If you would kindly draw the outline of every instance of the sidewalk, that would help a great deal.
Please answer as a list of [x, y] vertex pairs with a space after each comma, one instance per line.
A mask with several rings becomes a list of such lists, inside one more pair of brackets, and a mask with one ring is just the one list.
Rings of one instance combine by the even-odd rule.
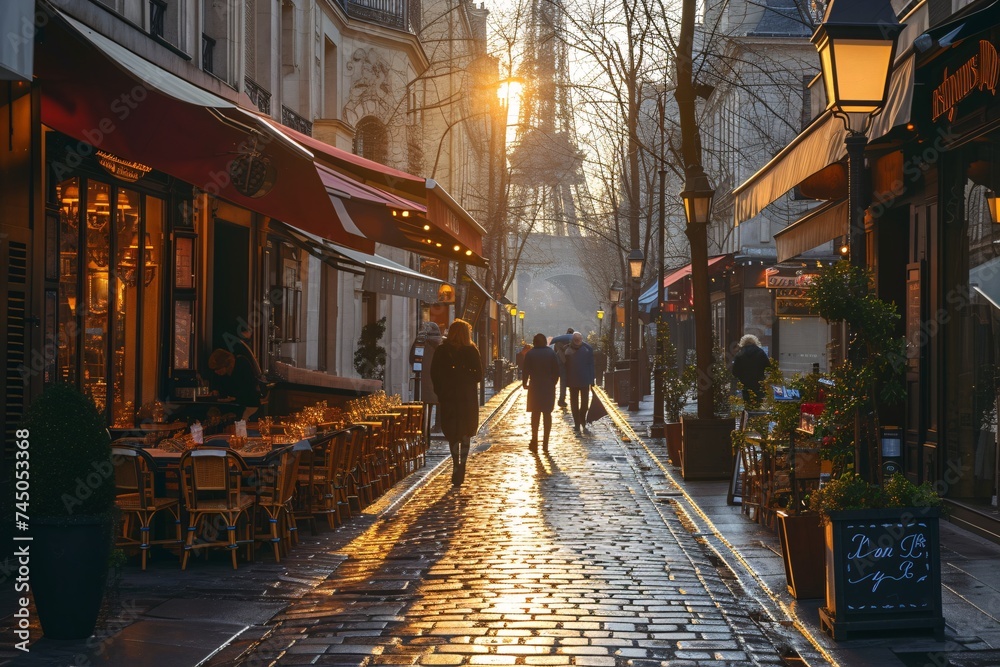
[[788, 594], [777, 534], [741, 515], [741, 507], [727, 505], [728, 481], [684, 482], [678, 469], [670, 464], [664, 440], [648, 438], [648, 428], [653, 420], [653, 399], [649, 396], [641, 402], [639, 412], [631, 413], [612, 404], [607, 406], [614, 415], [624, 420], [661, 464], [665, 473], [689, 503], [688, 512], [697, 532], [701, 532], [740, 579], [755, 582], [776, 605], [798, 620], [800, 628], [835, 664], [880, 667], [983, 667], [1000, 665], [1000, 577], [995, 573], [1000, 561], [1000, 546], [958, 528], [944, 520], [940, 523], [942, 596], [947, 641], [940, 642], [914, 635], [880, 639], [857, 639], [835, 642], [820, 631], [818, 610], [824, 603], [823, 599], [797, 601]]

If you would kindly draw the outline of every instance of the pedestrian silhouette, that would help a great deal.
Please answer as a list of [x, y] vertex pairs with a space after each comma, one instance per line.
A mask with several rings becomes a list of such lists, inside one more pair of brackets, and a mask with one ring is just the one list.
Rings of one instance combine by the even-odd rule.
[[585, 428], [590, 400], [590, 389], [595, 381], [595, 369], [594, 354], [592, 348], [584, 341], [581, 333], [577, 332], [572, 335], [572, 339], [565, 351], [565, 372], [571, 400], [571, 409], [573, 417], [575, 432], [579, 433]]
[[544, 418], [543, 447], [547, 451], [552, 422], [552, 413], [555, 401], [555, 385], [559, 377], [559, 368], [555, 351], [547, 345], [547, 340], [544, 334], [538, 333], [533, 337], [533, 347], [525, 356], [522, 386], [528, 390], [526, 410], [531, 414], [532, 437], [528, 447], [532, 451], [538, 451], [538, 430], [540, 421]]
[[482, 381], [483, 373], [479, 350], [471, 340], [471, 327], [465, 320], [457, 319], [450, 325], [446, 341], [435, 351], [431, 368], [432, 383], [439, 402], [442, 430], [448, 442], [453, 463], [452, 482], [455, 486], [463, 484], [471, 439], [478, 429], [478, 417], [479, 409], [477, 384]]

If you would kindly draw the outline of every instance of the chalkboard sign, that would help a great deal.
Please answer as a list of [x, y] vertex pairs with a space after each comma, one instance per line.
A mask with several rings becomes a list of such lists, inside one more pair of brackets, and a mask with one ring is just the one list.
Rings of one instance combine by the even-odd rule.
[[898, 508], [882, 510], [831, 512], [831, 523], [828, 541], [827, 576], [833, 578], [833, 598], [827, 595], [827, 609], [821, 610], [821, 624], [833, 629], [836, 640], [850, 631], [900, 628], [931, 627], [936, 633], [943, 632], [943, 619], [941, 612], [940, 553], [937, 510], [929, 508]]
[[486, 302], [487, 296], [478, 284], [474, 283], [466, 292], [466, 297], [462, 311], [461, 318], [470, 324], [474, 329]]

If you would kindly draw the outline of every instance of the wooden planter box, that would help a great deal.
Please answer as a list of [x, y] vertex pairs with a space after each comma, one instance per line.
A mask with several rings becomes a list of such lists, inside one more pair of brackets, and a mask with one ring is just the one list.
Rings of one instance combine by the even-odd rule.
[[665, 425], [665, 438], [670, 462], [673, 466], [680, 467], [681, 463], [682, 439], [682, 426], [681, 422], [667, 422]]
[[939, 508], [908, 507], [887, 509], [835, 511], [830, 513], [830, 523], [825, 527], [826, 575], [826, 607], [820, 609], [820, 626], [835, 640], [845, 639], [850, 633], [895, 630], [931, 629], [939, 642], [944, 639], [940, 575]]
[[733, 454], [731, 433], [735, 426], [735, 418], [721, 418], [701, 419], [681, 415], [682, 431], [681, 470], [684, 480], [707, 480], [730, 479], [733, 462]]
[[788, 591], [796, 599], [822, 598], [825, 593], [824, 530], [818, 513], [793, 514], [777, 511], [779, 537], [786, 577]]

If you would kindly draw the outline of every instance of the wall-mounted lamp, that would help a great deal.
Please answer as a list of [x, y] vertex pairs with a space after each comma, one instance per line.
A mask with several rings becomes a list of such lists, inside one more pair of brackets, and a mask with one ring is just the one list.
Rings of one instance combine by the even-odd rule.
[[997, 194], [991, 190], [987, 190], [985, 198], [991, 218], [993, 223], [1000, 224], [1000, 202], [998, 202]]

